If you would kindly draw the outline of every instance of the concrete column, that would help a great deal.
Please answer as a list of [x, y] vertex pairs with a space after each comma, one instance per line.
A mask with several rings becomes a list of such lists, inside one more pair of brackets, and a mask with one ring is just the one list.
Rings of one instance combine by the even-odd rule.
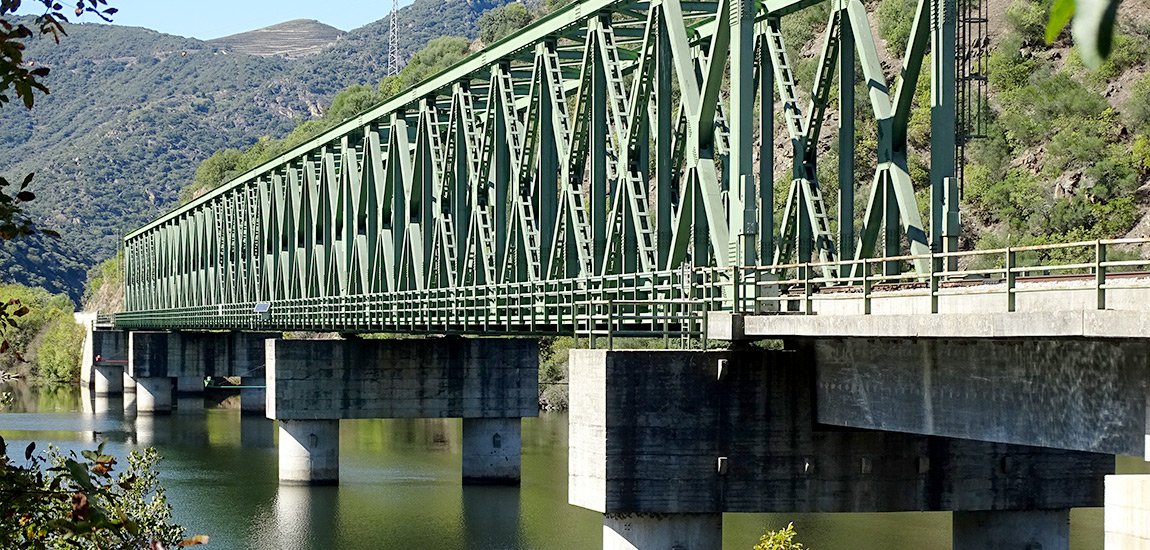
[[603, 550], [720, 550], [722, 546], [722, 515], [718, 513], [710, 514], [604, 514], [604, 535]]
[[124, 390], [123, 380], [124, 366], [120, 364], [111, 365], [95, 364], [92, 370], [92, 378], [94, 394], [103, 396], [110, 395], [118, 395], [123, 394]]
[[173, 394], [172, 379], [168, 377], [145, 377], [136, 379], [137, 385], [136, 404], [137, 412], [145, 414], [150, 413], [169, 413], [172, 408]]
[[338, 485], [339, 469], [339, 420], [280, 420], [279, 453], [279, 478], [281, 484], [310, 485]]
[[122, 379], [123, 389], [124, 393], [135, 393], [136, 389], [136, 383], [134, 379], [130, 376], [126, 369], [124, 369]]
[[1144, 550], [1150, 547], [1150, 475], [1108, 475], [1105, 480], [1105, 550]]
[[520, 483], [521, 459], [521, 418], [463, 418], [462, 455], [462, 483], [467, 484], [516, 484]]
[[1069, 550], [1069, 509], [1056, 510], [1000, 511], [953, 512], [952, 550]]
[[266, 410], [266, 388], [262, 386], [266, 385], [266, 379], [263, 375], [258, 377], [241, 377], [240, 385], [243, 387], [240, 390], [240, 406], [242, 414], [264, 414]]
[[192, 376], [179, 376], [175, 377], [176, 392], [180, 394], [202, 394], [205, 390], [204, 382], [205, 378], [201, 376], [190, 375]]

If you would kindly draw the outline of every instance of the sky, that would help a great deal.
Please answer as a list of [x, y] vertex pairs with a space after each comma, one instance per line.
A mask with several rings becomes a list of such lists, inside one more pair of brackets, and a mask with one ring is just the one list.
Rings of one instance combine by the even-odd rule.
[[[295, 19], [314, 19], [346, 31], [357, 28], [385, 17], [391, 9], [391, 0], [326, 0], [322, 1], [288, 0], [108, 0], [108, 5], [120, 11], [112, 17], [114, 24], [144, 27], [164, 33], [196, 38], [206, 40], [252, 30]], [[24, 0], [20, 13], [36, 13], [35, 7], [44, 7], [37, 0]], [[101, 22], [97, 17], [86, 15], [72, 21]], [[64, 2], [65, 13], [71, 15], [68, 6], [75, 6], [75, 1]], [[401, 7], [412, 0], [400, 0]]]

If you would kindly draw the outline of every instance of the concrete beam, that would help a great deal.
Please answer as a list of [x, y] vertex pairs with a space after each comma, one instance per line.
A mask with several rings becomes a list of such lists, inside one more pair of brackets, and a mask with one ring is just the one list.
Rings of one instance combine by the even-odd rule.
[[817, 422], [831, 425], [1143, 457], [1147, 428], [1146, 372], [1150, 372], [1150, 340], [1020, 339], [819, 338], [801, 344], [811, 354], [817, 381]]
[[[731, 339], [749, 339], [807, 337], [853, 337], [1004, 338], [1055, 337], [1067, 338], [1143, 339], [1150, 335], [1150, 311], [1088, 310], [1013, 312], [939, 313], [924, 312], [899, 314], [821, 313], [814, 315], [742, 315], [743, 332]], [[708, 335], [718, 339], [725, 339], [730, 321], [720, 316], [713, 316]]]
[[814, 373], [800, 353], [759, 350], [713, 352], [571, 350], [571, 385], [569, 502], [604, 513], [853, 512], [1059, 509], [1102, 504], [1102, 477], [1114, 469], [1112, 456], [907, 434], [854, 430], [826, 429], [815, 423]]
[[267, 417], [273, 419], [433, 418], [516, 418], [538, 416], [538, 345], [536, 340], [443, 338], [439, 339], [373, 340], [267, 340]]
[[722, 514], [605, 514], [604, 519], [604, 537], [603, 550], [661, 550], [665, 549], [688, 550], [713, 550], [722, 548]]

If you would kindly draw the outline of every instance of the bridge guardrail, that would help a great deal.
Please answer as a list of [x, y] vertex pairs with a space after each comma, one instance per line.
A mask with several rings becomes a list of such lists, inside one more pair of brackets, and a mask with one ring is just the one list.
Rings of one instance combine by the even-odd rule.
[[[824, 276], [821, 262], [724, 268], [702, 267], [586, 278], [425, 289], [346, 296], [331, 296], [118, 313], [114, 320], [120, 328], [222, 329], [481, 334], [552, 335], [613, 339], [628, 336], [662, 337], [669, 343], [675, 337], [684, 348], [707, 343], [705, 320], [709, 311], [726, 311], [745, 314], [816, 314], [817, 303], [839, 300], [862, 300], [861, 314], [870, 314], [873, 299], [891, 296], [930, 296], [932, 313], [938, 313], [939, 298], [959, 294], [1002, 294], [1004, 311], [1014, 311], [1018, 294], [1059, 290], [1094, 291], [1098, 308], [1106, 308], [1109, 290], [1150, 288], [1150, 261], [1146, 254], [1132, 254], [1130, 249], [1150, 246], [1150, 239], [1114, 239], [1019, 247], [836, 261], [839, 276]], [[925, 273], [891, 269], [924, 258], [931, 269]], [[254, 313], [257, 305], [266, 305], [263, 313]]]

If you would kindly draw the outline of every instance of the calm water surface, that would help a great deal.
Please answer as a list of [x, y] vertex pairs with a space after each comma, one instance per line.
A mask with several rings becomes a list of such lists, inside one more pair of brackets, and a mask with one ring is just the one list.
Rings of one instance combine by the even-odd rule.
[[[521, 487], [462, 487], [460, 483], [460, 420], [361, 420], [341, 422], [341, 482], [337, 488], [280, 487], [277, 482], [276, 423], [196, 399], [179, 401], [180, 411], [169, 416], [135, 416], [130, 395], [126, 412], [123, 398], [86, 399], [74, 388], [34, 388], [15, 383], [0, 389], [13, 392], [17, 400], [0, 416], [0, 434], [17, 450], [32, 441], [55, 444], [66, 450], [92, 448], [100, 441], [108, 441], [106, 449], [117, 456], [151, 444], [164, 458], [158, 468], [176, 519], [192, 533], [210, 535], [212, 549], [453, 549], [502, 550], [601, 549], [602, 515], [567, 504], [567, 416], [547, 413], [523, 421], [523, 481]], [[803, 542], [812, 549], [887, 550], [950, 550], [950, 515], [946, 513], [899, 513], [891, 514], [727, 514], [724, 518], [724, 550], [751, 550], [764, 526], [775, 530], [793, 520]], [[1102, 550], [1102, 514], [1099, 508], [1072, 511], [1072, 549]], [[1150, 473], [1150, 465], [1139, 459], [1119, 458], [1118, 468], [1121, 473]]]

